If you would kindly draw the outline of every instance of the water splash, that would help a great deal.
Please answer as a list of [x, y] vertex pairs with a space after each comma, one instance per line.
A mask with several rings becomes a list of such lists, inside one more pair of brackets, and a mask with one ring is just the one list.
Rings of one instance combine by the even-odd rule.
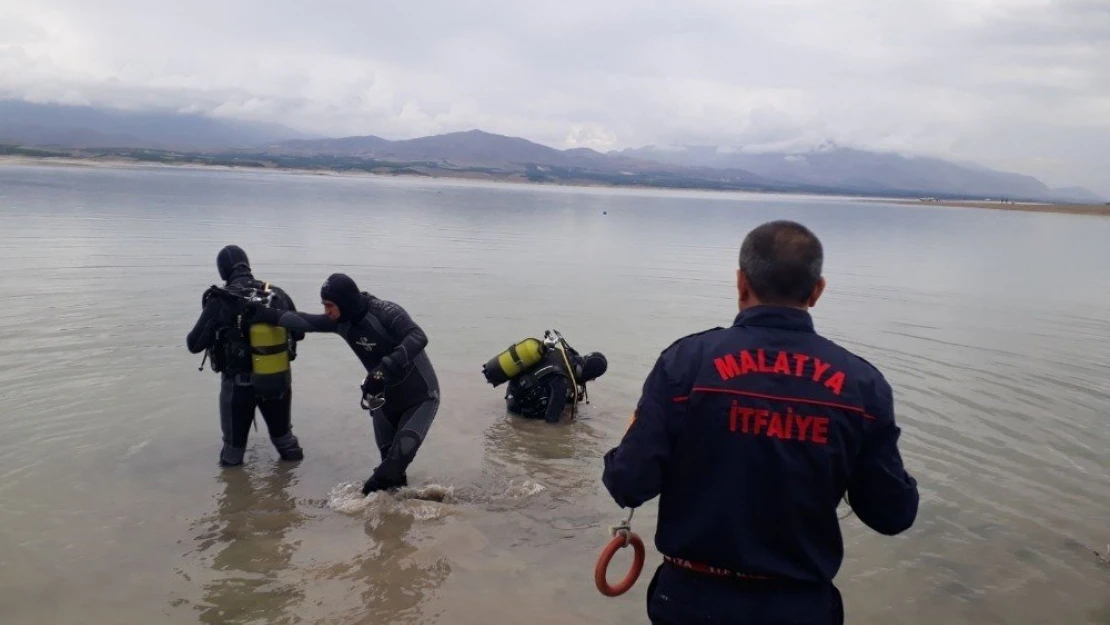
[[532, 497], [546, 490], [545, 486], [534, 480], [528, 479], [523, 479], [519, 481], [515, 480], [511, 481], [502, 497], [508, 499], [520, 499]]
[[437, 519], [443, 516], [443, 508], [439, 506], [426, 504], [410, 507], [406, 507], [405, 511], [412, 516], [415, 521], [428, 521]]
[[367, 509], [377, 503], [382, 494], [381, 492], [375, 492], [365, 496], [361, 493], [361, 484], [354, 482], [346, 482], [338, 485], [329, 492], [327, 504], [329, 508], [344, 514], [356, 514]]
[[451, 503], [456, 501], [454, 487], [435, 484], [430, 484], [420, 487], [403, 487], [391, 494], [396, 500], [415, 499], [445, 503]]
[[419, 521], [440, 518], [443, 508], [434, 504], [459, 504], [470, 505], [500, 501], [529, 499], [545, 491], [546, 487], [535, 480], [523, 478], [512, 480], [506, 485], [491, 492], [456, 492], [456, 487], [433, 483], [420, 486], [406, 486], [391, 492], [377, 491], [363, 497], [359, 482], [344, 482], [337, 485], [329, 492], [326, 504], [328, 508], [344, 514], [355, 515], [370, 510], [394, 509], [394, 503], [407, 504], [401, 507]]

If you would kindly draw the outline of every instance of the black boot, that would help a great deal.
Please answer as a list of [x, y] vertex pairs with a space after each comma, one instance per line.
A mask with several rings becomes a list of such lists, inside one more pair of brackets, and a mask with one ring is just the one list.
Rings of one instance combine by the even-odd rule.
[[245, 448], [237, 448], [225, 443], [221, 451], [219, 458], [219, 463], [221, 467], [232, 467], [242, 465], [245, 453]]
[[271, 439], [282, 460], [287, 461], [301, 461], [304, 457], [303, 449], [299, 446], [299, 439], [290, 432], [283, 436], [277, 439]]
[[407, 486], [407, 476], [403, 469], [399, 470], [391, 463], [387, 462], [383, 462], [364, 483], [362, 490], [362, 495], [368, 495], [369, 493], [381, 490], [392, 490], [402, 487]]

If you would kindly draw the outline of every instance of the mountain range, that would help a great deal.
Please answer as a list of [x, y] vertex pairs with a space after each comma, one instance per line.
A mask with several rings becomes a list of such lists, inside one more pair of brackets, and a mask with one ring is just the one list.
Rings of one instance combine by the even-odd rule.
[[837, 146], [830, 141], [806, 152], [743, 153], [711, 146], [683, 146], [665, 149], [650, 147], [621, 151], [622, 155], [680, 165], [726, 169], [742, 169], [768, 179], [805, 185], [838, 187], [899, 195], [910, 193], [919, 195], [940, 194], [972, 197], [1021, 199], [1086, 203], [1104, 201], [1097, 194], [1079, 187], [1051, 189], [1033, 176], [997, 171], [977, 165], [959, 164], [937, 158], [867, 151]]
[[15, 100], [0, 100], [0, 143], [71, 148], [134, 148], [207, 150], [261, 144], [304, 137], [301, 133], [279, 125], [239, 121], [226, 121], [202, 115], [167, 111], [135, 111], [96, 107], [33, 103]]
[[806, 151], [757, 153], [721, 146], [651, 146], [604, 153], [586, 148], [560, 150], [523, 139], [475, 130], [397, 141], [375, 136], [316, 138], [279, 125], [234, 121], [174, 112], [141, 112], [0, 100], [0, 144], [47, 150], [46, 154], [86, 157], [119, 157], [159, 161], [373, 171], [383, 173], [480, 177], [548, 182], [850, 194], [878, 196], [1024, 200], [1066, 203], [1103, 203], [1105, 199], [1081, 187], [1053, 189], [1033, 177], [938, 159], [842, 147], [829, 142]]

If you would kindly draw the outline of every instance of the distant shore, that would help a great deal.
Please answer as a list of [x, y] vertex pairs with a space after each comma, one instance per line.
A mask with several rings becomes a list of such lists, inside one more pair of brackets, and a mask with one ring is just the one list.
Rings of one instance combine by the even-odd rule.
[[[0, 165], [48, 166], [65, 167], [155, 169], [170, 168], [216, 171], [263, 171], [299, 175], [346, 177], [403, 177], [494, 182], [498, 183], [591, 188], [622, 188], [664, 191], [699, 191], [729, 193], [776, 194], [791, 195], [786, 191], [726, 190], [709, 188], [656, 186], [637, 184], [618, 185], [583, 181], [532, 181], [520, 176], [496, 176], [475, 172], [452, 172], [443, 170], [395, 172], [351, 171], [270, 166], [238, 166], [179, 162], [153, 162], [127, 158], [99, 157], [0, 155]], [[861, 201], [912, 206], [933, 206], [1103, 216], [1110, 216], [1110, 205], [1092, 204], [1081, 205], [1017, 202], [866, 197], [828, 193], [803, 193], [799, 195], [836, 198], [855, 197]]]
[[0, 165], [103, 168], [160, 169], [184, 169], [204, 171], [219, 171], [270, 172], [291, 175], [302, 175], [332, 177], [406, 178], [467, 181], [512, 184], [527, 184], [543, 186], [590, 188], [634, 189], [719, 192], [730, 192], [715, 189], [659, 187], [633, 184], [615, 185], [585, 181], [548, 181], [540, 182], [529, 180], [523, 176], [496, 176], [480, 172], [468, 171], [453, 172], [442, 170], [420, 171], [411, 167], [408, 171], [378, 171], [319, 169], [277, 166], [224, 165], [178, 162], [158, 162], [121, 158], [104, 157], [86, 158], [67, 156], [49, 156], [43, 157], [8, 155], [0, 155]]
[[871, 201], [918, 206], [938, 206], [962, 208], [971, 208], [1014, 211], [1052, 213], [1103, 216], [1110, 216], [1110, 204], [1055, 204], [1024, 202], [978, 201], [966, 200], [944, 200], [876, 199]]
[[[442, 170], [422, 171], [412, 168], [408, 171], [392, 171], [340, 170], [321, 168], [307, 168], [280, 166], [230, 165], [177, 162], [146, 161], [126, 158], [101, 157], [45, 156], [0, 155], [0, 165], [48, 166], [65, 167], [157, 169], [185, 169], [209, 171], [231, 171], [270, 172], [286, 174], [340, 177], [361, 177], [394, 178], [403, 177], [437, 179], [486, 181], [490, 182], [543, 184], [548, 186], [607, 187], [620, 188], [614, 185], [593, 184], [573, 182], [534, 182], [521, 177], [496, 176], [470, 171], [450, 172]], [[623, 185], [632, 189], [637, 185]], [[642, 186], [642, 188], [666, 188]]]
[[64, 167], [111, 168], [126, 167], [140, 169], [174, 168], [219, 171], [247, 170], [270, 171], [277, 171], [293, 173], [325, 174], [330, 173], [338, 174], [342, 172], [324, 172], [306, 169], [253, 167], [247, 166], [240, 167], [191, 163], [170, 163], [145, 161], [123, 158], [88, 158], [60, 156], [47, 156], [43, 157], [14, 155], [0, 155], [0, 165], [53, 166]]

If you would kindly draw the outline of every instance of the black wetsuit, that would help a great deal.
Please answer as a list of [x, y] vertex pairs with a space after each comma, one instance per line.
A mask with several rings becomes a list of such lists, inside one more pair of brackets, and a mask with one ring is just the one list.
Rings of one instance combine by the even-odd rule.
[[[222, 379], [219, 401], [220, 419], [224, 445], [220, 455], [220, 463], [227, 466], [241, 465], [256, 406], [265, 420], [271, 441], [284, 460], [301, 460], [303, 452], [291, 427], [291, 379], [288, 391], [277, 397], [257, 397], [251, 381], [251, 364], [249, 347], [234, 330], [243, 305], [232, 299], [206, 293], [201, 315], [187, 337], [187, 346], [190, 352], [197, 353], [207, 350], [215, 368], [221, 373]], [[246, 289], [262, 285], [253, 278], [245, 253], [234, 246], [228, 246], [218, 257], [220, 272], [229, 290]], [[271, 285], [274, 295], [274, 305], [281, 309], [296, 310], [293, 301], [284, 291]], [[290, 346], [290, 358], [295, 359], [295, 342], [303, 339], [303, 332], [290, 332], [294, 341]]]
[[[542, 418], [549, 423], [555, 423], [559, 421], [568, 399], [574, 399], [570, 393], [571, 385], [561, 350], [550, 349], [538, 365], [509, 381], [506, 397], [507, 409], [511, 412], [527, 418], [537, 419]], [[573, 365], [580, 368], [581, 357], [570, 349], [567, 355]]]
[[[370, 374], [381, 372], [386, 376], [382, 387], [385, 403], [382, 408], [370, 411], [373, 420], [375, 436], [382, 462], [371, 478], [384, 488], [407, 484], [405, 472], [427, 435], [438, 409], [440, 398], [438, 381], [430, 360], [424, 350], [428, 342], [426, 334], [398, 304], [361, 292], [347, 298], [339, 307], [343, 313], [338, 321], [324, 315], [295, 312], [286, 312], [278, 316], [271, 311], [257, 311], [266, 316], [265, 320], [296, 331], [336, 333], [343, 338]], [[366, 491], [379, 489], [369, 487], [369, 479]], [[340, 296], [332, 295], [331, 299], [338, 300]]]

